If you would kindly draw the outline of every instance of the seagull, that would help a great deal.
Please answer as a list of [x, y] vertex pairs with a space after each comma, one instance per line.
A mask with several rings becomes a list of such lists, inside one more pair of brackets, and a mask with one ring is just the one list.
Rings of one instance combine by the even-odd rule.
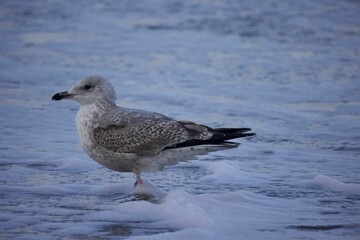
[[111, 83], [101, 76], [89, 76], [76, 84], [67, 91], [57, 93], [52, 96], [52, 100], [58, 101], [64, 99], [72, 100], [81, 104], [76, 115], [76, 126], [82, 148], [90, 157], [100, 164], [109, 169], [120, 172], [134, 172], [136, 176], [135, 187], [143, 182], [140, 172], [161, 170], [166, 166], [182, 161], [196, 159], [196, 156], [206, 154], [210, 152], [237, 147], [239, 143], [228, 141], [228, 140], [256, 135], [248, 128], [213, 128], [190, 121], [179, 121], [159, 113], [121, 107], [115, 105], [116, 94]]

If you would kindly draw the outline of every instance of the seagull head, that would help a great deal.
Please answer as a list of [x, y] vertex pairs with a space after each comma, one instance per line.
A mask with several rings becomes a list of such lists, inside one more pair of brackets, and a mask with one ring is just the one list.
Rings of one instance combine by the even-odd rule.
[[98, 76], [89, 76], [76, 84], [67, 91], [57, 93], [53, 95], [52, 100], [59, 100], [66, 99], [73, 100], [78, 102], [82, 105], [97, 103], [105, 104], [110, 105], [115, 105], [116, 94], [111, 83], [102, 77]]

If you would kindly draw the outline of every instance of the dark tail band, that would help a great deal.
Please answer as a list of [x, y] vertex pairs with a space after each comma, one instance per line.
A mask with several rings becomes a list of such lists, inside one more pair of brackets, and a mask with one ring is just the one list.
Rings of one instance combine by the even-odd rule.
[[213, 135], [210, 139], [205, 140], [201, 140], [195, 139], [186, 141], [166, 148], [166, 149], [187, 147], [201, 145], [215, 145], [220, 144], [229, 143], [227, 140], [252, 136], [257, 135], [254, 133], [250, 133], [251, 129], [249, 128], [218, 128], [214, 129], [207, 127], [208, 129]]

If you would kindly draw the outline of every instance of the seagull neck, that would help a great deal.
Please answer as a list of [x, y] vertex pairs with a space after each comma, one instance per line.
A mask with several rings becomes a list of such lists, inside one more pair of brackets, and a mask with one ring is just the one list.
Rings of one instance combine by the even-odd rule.
[[97, 108], [106, 110], [112, 108], [116, 105], [114, 100], [111, 99], [111, 100], [104, 98], [106, 99], [101, 99], [95, 103], [95, 105]]
[[88, 104], [84, 105], [81, 105], [80, 108], [81, 109], [84, 111], [89, 112], [93, 112], [98, 114], [95, 115], [101, 115], [106, 112], [115, 107], [116, 106], [114, 102], [104, 101], [98, 101], [95, 103]]

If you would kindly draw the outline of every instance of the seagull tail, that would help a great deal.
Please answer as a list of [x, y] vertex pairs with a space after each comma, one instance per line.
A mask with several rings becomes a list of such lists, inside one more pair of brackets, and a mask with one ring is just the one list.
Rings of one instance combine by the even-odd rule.
[[217, 128], [213, 129], [209, 128], [209, 131], [214, 135], [208, 140], [210, 140], [215, 143], [218, 141], [220, 142], [224, 142], [224, 141], [233, 139], [246, 137], [250, 136], [254, 136], [256, 134], [249, 132], [252, 130], [249, 128]]
[[228, 140], [246, 137], [253, 136], [257, 134], [250, 132], [252, 130], [249, 128], [212, 128], [204, 126], [212, 134], [211, 138], [205, 140], [195, 139], [189, 140], [166, 148], [175, 148], [188, 147], [202, 145], [220, 145], [224, 147], [233, 148], [231, 147], [236, 147], [240, 144], [239, 143], [228, 141]]

